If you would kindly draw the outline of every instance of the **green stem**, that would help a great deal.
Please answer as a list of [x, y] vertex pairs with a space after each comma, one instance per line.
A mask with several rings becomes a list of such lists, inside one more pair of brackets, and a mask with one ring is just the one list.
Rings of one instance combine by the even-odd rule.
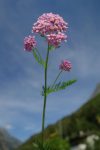
[[43, 110], [42, 119], [42, 148], [44, 144], [44, 130], [45, 126], [44, 128], [45, 124], [45, 117], [46, 107], [47, 93], [46, 94], [47, 86], [47, 73], [48, 65], [49, 51], [49, 43], [48, 46], [46, 58], [46, 60], [45, 64], [46, 62], [45, 67], [45, 71], [44, 69], [45, 77], [44, 75], [45, 81], [45, 87], [44, 100]]
[[57, 80], [61, 74], [62, 72], [62, 70], [61, 70], [54, 81], [54, 82], [51, 88], [53, 88]]

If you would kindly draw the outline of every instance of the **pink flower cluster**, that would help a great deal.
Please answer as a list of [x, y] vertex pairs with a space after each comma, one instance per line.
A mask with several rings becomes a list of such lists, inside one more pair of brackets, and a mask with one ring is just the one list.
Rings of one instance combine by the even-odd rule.
[[[57, 14], [50, 13], [46, 13], [42, 15], [38, 18], [38, 19], [36, 23], [34, 23], [32, 28], [32, 32], [37, 33], [45, 37], [49, 44], [50, 45], [55, 47], [56, 48], [62, 43], [60, 42], [66, 41], [67, 37], [64, 32], [66, 31], [68, 27], [68, 23], [65, 22], [62, 17], [61, 17]], [[25, 50], [30, 51], [32, 50], [32, 48], [36, 47], [36, 42], [34, 37], [30, 36], [28, 38], [27, 36], [24, 40], [24, 46]]]
[[49, 34], [46, 36], [49, 44], [55, 46], [53, 47], [58, 47], [59, 45], [62, 41], [66, 41], [67, 36], [63, 33], [59, 32], [58, 34], [53, 33]]
[[64, 21], [62, 17], [61, 17], [57, 14], [50, 13], [46, 13], [44, 14], [38, 18], [37, 22], [33, 24], [33, 26], [32, 31], [36, 33], [40, 33], [38, 34], [43, 35], [45, 36], [46, 34], [55, 33], [67, 31], [65, 30], [69, 27], [67, 27], [68, 24]]
[[66, 71], [70, 71], [72, 67], [72, 65], [70, 61], [64, 60], [63, 60], [59, 67], [60, 69]]
[[32, 31], [33, 32], [37, 33], [43, 36], [45, 36], [45, 37], [50, 45], [55, 46], [53, 47], [58, 47], [61, 42], [64, 41], [66, 41], [64, 40], [68, 37], [63, 33], [67, 30], [68, 26], [67, 27], [68, 23], [65, 22], [62, 17], [61, 17], [57, 14], [50, 13], [46, 13], [44, 14], [38, 18], [37, 22], [33, 24]]
[[35, 38], [34, 36], [27, 36], [29, 37], [25, 37], [24, 42], [24, 49], [27, 51], [32, 51], [32, 49], [36, 47], [36, 43]]

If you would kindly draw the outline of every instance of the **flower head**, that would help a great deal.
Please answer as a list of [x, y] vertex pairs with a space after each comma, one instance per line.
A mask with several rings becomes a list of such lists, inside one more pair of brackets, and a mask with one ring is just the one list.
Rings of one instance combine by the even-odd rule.
[[62, 41], [66, 41], [67, 36], [63, 33], [59, 32], [58, 34], [52, 33], [53, 34], [48, 34], [46, 37], [49, 44], [55, 47], [58, 47]]
[[30, 51], [37, 46], [36, 45], [35, 37], [33, 36], [28, 35], [30, 36], [26, 37], [25, 36], [24, 43], [24, 48], [26, 51]]
[[65, 22], [62, 17], [61, 17], [57, 14], [50, 13], [46, 13], [44, 14], [38, 18], [37, 22], [33, 24], [32, 31], [32, 32], [39, 33], [39, 34], [44, 36], [44, 35], [52, 33], [62, 32], [67, 31], [65, 30], [69, 27], [67, 27], [68, 23]]
[[60, 69], [66, 71], [70, 71], [72, 67], [72, 65], [70, 61], [64, 60], [63, 60], [59, 67]]

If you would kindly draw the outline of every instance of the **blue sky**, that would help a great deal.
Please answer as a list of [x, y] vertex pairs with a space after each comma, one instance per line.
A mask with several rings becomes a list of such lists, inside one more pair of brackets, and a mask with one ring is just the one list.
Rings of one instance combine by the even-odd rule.
[[[62, 59], [69, 59], [73, 65], [73, 70], [69, 73], [64, 73], [60, 79], [65, 80], [76, 78], [78, 79], [78, 82], [64, 91], [50, 95], [49, 95], [47, 103], [46, 125], [52, 123], [56, 121], [62, 117], [71, 113], [78, 109], [80, 106], [88, 100], [94, 90], [95, 86], [100, 82], [100, 40], [100, 10], [99, 8], [100, 4], [99, 0], [33, 0], [0, 0], [0, 126], [8, 129], [11, 134], [20, 139], [24, 141], [34, 133], [40, 131], [41, 127], [41, 118], [43, 102], [43, 98], [40, 94], [41, 88], [44, 82], [43, 71], [41, 67], [36, 63], [31, 53], [28, 53], [23, 50], [23, 41], [24, 37], [30, 34], [32, 29], [32, 25], [40, 15], [47, 12], [51, 12], [56, 13], [62, 16], [64, 20], [68, 22], [69, 28], [67, 33], [68, 39], [67, 43], [63, 44], [61, 48], [54, 51], [50, 54], [49, 67], [48, 76], [49, 74], [49, 83], [53, 81], [58, 72], [58, 65]], [[45, 57], [46, 48], [46, 44], [41, 38], [37, 37], [38, 45], [41, 54]]]

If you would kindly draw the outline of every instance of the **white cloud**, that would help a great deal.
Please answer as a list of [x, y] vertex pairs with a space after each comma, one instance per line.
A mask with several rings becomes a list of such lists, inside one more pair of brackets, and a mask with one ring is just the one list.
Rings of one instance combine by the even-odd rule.
[[4, 124], [3, 127], [8, 130], [14, 129], [13, 125], [11, 124]]

